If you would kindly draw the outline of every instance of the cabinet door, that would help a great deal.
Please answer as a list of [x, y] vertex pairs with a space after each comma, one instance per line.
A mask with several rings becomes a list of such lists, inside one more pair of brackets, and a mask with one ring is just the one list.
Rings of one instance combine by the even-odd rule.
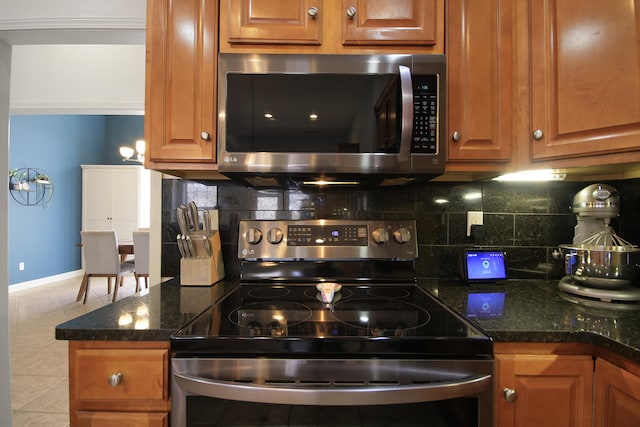
[[[497, 416], [497, 425], [503, 427], [587, 427], [591, 426], [592, 412], [593, 360], [590, 356], [524, 355], [496, 355], [498, 384], [496, 400]], [[509, 402], [505, 397], [505, 389], [515, 392], [515, 401]]]
[[513, 46], [513, 0], [489, 0], [480, 2], [472, 0], [448, 0], [447, 5], [447, 38], [449, 131], [448, 160], [478, 160], [507, 161], [511, 159], [512, 143], [512, 120], [514, 103], [512, 58]]
[[640, 377], [633, 374], [602, 359], [597, 359], [596, 363], [595, 410], [594, 414], [596, 427], [635, 427], [640, 426]]
[[82, 230], [115, 230], [119, 240], [133, 240], [133, 231], [139, 227], [140, 196], [140, 167], [115, 166], [111, 167], [99, 166], [95, 167], [83, 167], [83, 171]]
[[186, 162], [215, 163], [216, 147], [215, 119], [217, 52], [217, 0], [183, 0], [179, 1], [149, 0], [147, 4], [147, 46], [145, 136], [148, 146], [147, 167], [152, 168], [153, 162]]
[[104, 231], [111, 230], [111, 197], [109, 196], [111, 191], [111, 173], [109, 169], [96, 168], [98, 169], [83, 169], [82, 174], [82, 183], [83, 193], [82, 204], [83, 230]]
[[133, 240], [133, 231], [137, 229], [139, 224], [140, 190], [140, 171], [137, 169], [120, 169], [111, 171], [110, 180], [110, 192], [102, 195], [109, 194], [111, 201], [111, 229], [115, 231], [119, 240]]
[[533, 159], [572, 157], [638, 150], [640, 135], [640, 64], [638, 37], [640, 22], [640, 0], [621, 1], [581, 0], [573, 1], [531, 0], [530, 4], [531, 130]]
[[324, 11], [322, 9], [322, 0], [226, 0], [228, 4], [229, 15], [221, 19], [228, 19], [228, 42], [234, 43], [300, 44], [319, 45], [321, 41], [321, 28]]
[[435, 45], [437, 41], [438, 17], [437, 0], [342, 0], [343, 32], [343, 45], [371, 44], [400, 45]]

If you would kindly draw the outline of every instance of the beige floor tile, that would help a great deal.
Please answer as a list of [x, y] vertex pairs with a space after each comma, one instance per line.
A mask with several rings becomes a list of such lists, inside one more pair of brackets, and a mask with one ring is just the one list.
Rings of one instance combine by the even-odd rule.
[[[106, 279], [98, 278], [92, 280], [86, 305], [75, 301], [82, 277], [77, 277], [39, 286], [35, 288], [16, 291], [10, 294], [8, 315], [10, 324], [11, 388], [13, 427], [65, 427], [69, 425], [68, 407], [69, 403], [68, 388], [68, 363], [67, 342], [55, 340], [55, 326], [69, 320], [111, 303], [112, 295], [107, 294]], [[118, 299], [135, 294], [135, 285], [133, 276], [126, 276], [124, 286], [118, 289]]]
[[13, 427], [69, 427], [69, 419], [67, 414], [56, 414], [36, 412], [18, 412], [14, 411], [12, 416], [13, 420]]
[[[11, 383], [12, 395], [12, 408], [14, 412], [23, 408], [49, 392], [53, 388], [61, 383], [64, 379], [60, 377], [25, 375], [12, 375]], [[67, 393], [66, 391], [68, 401], [68, 390]]]

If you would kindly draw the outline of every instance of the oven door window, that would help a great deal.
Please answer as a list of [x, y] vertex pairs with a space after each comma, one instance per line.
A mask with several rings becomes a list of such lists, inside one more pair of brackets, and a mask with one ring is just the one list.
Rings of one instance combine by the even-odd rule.
[[312, 406], [284, 405], [242, 402], [198, 396], [187, 396], [186, 427], [219, 426], [267, 426], [271, 425], [284, 426], [331, 426], [335, 427], [376, 426], [398, 426], [409, 427], [413, 426], [448, 427], [478, 427], [477, 399], [471, 398], [453, 399], [433, 402], [393, 405], [359, 406]]
[[401, 98], [398, 74], [367, 74], [227, 74], [226, 141], [228, 152], [379, 153], [397, 153], [399, 149]]

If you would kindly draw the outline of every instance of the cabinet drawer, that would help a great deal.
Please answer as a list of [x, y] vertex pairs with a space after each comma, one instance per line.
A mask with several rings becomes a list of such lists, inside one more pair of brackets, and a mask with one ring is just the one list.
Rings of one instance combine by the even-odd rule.
[[[76, 393], [75, 398], [79, 400], [160, 400], [167, 399], [168, 389], [167, 377], [169, 356], [167, 349], [147, 349], [143, 350], [131, 349], [78, 349], [75, 354], [74, 371], [71, 376]], [[120, 374], [120, 379], [116, 385], [109, 385], [109, 378], [115, 374]]]
[[114, 412], [88, 412], [82, 411], [77, 413], [77, 427], [119, 427], [123, 426], [132, 427], [167, 427], [169, 418], [168, 413], [136, 413]]

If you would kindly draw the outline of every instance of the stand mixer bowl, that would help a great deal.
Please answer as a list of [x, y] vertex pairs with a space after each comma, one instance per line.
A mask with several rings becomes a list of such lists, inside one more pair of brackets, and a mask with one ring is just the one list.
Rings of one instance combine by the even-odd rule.
[[565, 260], [565, 272], [573, 278], [576, 282], [590, 286], [609, 289], [638, 284], [640, 277], [640, 249], [636, 247], [620, 246], [564, 245], [560, 245], [560, 250]]

